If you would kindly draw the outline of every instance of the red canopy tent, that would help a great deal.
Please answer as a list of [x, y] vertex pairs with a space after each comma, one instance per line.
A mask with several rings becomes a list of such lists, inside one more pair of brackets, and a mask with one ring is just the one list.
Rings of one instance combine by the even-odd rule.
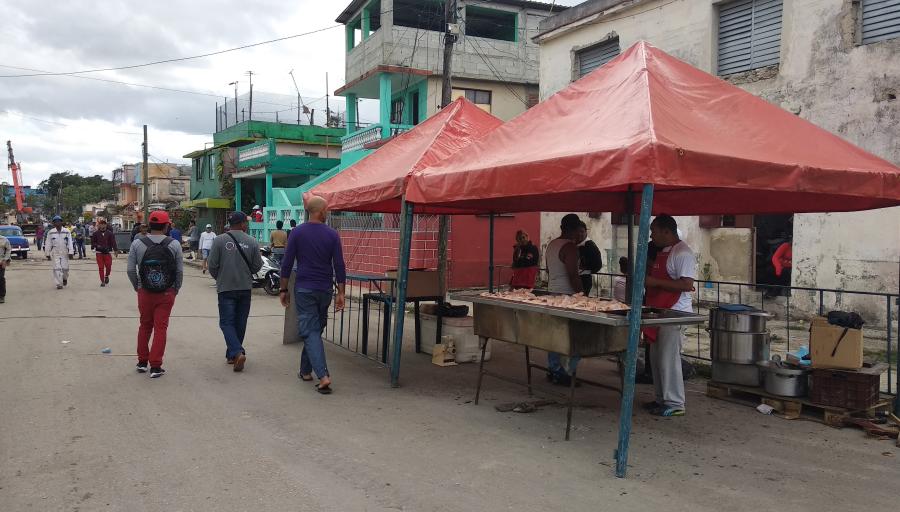
[[454, 156], [412, 175], [405, 200], [415, 204], [494, 212], [543, 211], [611, 211], [635, 214], [631, 190], [640, 191], [640, 226], [631, 289], [631, 309], [616, 466], [617, 477], [626, 476], [640, 317], [643, 295], [651, 210], [677, 215], [707, 214], [851, 211], [900, 205], [900, 168], [747, 92], [680, 61], [645, 42], [640, 42], [606, 65], [485, 136]]
[[[413, 129], [400, 135], [387, 143], [375, 152], [326, 181], [310, 190], [307, 194], [321, 196], [328, 201], [330, 209], [336, 210], [383, 213], [399, 213], [407, 182], [411, 174], [461, 151], [466, 146], [501, 125], [502, 121], [481, 109], [464, 98], [460, 98]], [[415, 208], [416, 213], [459, 213], [456, 209], [430, 207], [426, 205], [420, 205]]]
[[675, 214], [792, 213], [873, 209], [900, 204], [900, 169], [834, 135], [735, 86], [686, 64], [645, 42], [640, 42], [606, 65], [495, 130], [455, 156], [417, 173], [409, 184], [408, 201], [433, 207], [439, 205], [493, 212], [538, 211], [627, 211], [622, 193], [631, 185], [655, 184], [654, 211]]

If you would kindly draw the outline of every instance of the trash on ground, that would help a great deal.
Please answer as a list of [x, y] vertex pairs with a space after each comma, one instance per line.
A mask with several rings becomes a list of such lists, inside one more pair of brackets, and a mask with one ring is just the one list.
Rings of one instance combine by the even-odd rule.
[[759, 411], [759, 412], [763, 414], [770, 415], [774, 412], [775, 409], [771, 406], [764, 404], [761, 404], [755, 408]]
[[105, 354], [109, 354], [112, 352], [111, 348], [106, 347], [108, 348], [103, 348], [101, 351], [101, 353]]

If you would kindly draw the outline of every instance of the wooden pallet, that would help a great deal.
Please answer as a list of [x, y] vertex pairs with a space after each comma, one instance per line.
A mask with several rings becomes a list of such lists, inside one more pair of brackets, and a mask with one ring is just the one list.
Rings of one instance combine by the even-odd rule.
[[779, 396], [768, 393], [761, 387], [753, 387], [709, 381], [707, 387], [707, 396], [731, 402], [755, 407], [761, 404], [765, 404], [773, 407], [780, 417], [787, 419], [809, 418], [830, 426], [839, 428], [843, 426], [845, 418], [856, 417], [872, 417], [876, 411], [890, 410], [893, 398], [883, 395], [877, 403], [865, 410], [853, 410], [816, 404], [803, 397], [792, 398]]

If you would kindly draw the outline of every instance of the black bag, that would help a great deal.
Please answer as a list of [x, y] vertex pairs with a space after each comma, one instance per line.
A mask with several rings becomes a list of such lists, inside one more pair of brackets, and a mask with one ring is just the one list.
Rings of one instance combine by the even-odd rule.
[[139, 280], [142, 288], [152, 293], [162, 293], [174, 286], [177, 273], [177, 265], [174, 256], [169, 248], [173, 239], [167, 236], [159, 244], [155, 243], [148, 237], [139, 238], [147, 247], [138, 267]]
[[826, 316], [828, 323], [836, 326], [855, 329], [861, 329], [865, 323], [865, 322], [858, 313], [852, 312], [831, 311]]

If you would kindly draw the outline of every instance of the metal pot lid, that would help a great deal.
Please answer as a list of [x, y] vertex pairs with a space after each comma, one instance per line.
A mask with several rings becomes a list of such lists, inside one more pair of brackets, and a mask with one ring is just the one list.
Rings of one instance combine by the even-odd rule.
[[787, 376], [800, 376], [808, 374], [812, 370], [806, 369], [801, 369], [781, 366], [774, 361], [765, 361], [758, 361], [756, 364], [762, 371], [770, 371], [778, 375]]
[[772, 314], [754, 307], [745, 305], [735, 304], [723, 304], [709, 310], [712, 312], [720, 312], [728, 314], [753, 316], [757, 316], [769, 318], [772, 317]]

